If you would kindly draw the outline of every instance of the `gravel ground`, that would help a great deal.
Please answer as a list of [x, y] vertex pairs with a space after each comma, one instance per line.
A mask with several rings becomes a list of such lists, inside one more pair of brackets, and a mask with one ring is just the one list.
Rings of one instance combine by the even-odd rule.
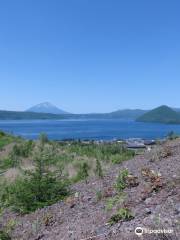
[[[17, 240], [110, 240], [126, 240], [147, 239], [151, 240], [166, 239], [180, 239], [180, 180], [180, 139], [163, 144], [163, 146], [158, 146], [156, 150], [144, 155], [140, 155], [131, 160], [125, 162], [120, 165], [115, 165], [109, 170], [103, 179], [89, 178], [87, 184], [83, 182], [76, 184], [72, 187], [73, 194], [65, 200], [43, 209], [38, 210], [31, 214], [20, 216], [7, 210], [3, 214], [0, 221], [0, 226], [5, 226], [13, 219], [15, 226], [11, 233], [12, 239]], [[113, 204], [112, 209], [108, 210], [107, 205], [108, 200], [116, 197], [117, 193], [114, 185], [119, 171], [127, 167], [130, 174], [138, 178], [138, 185], [134, 187], [127, 187], [124, 191], [124, 195], [120, 197], [120, 201]], [[113, 214], [117, 213], [118, 209], [124, 207], [128, 207], [132, 211], [134, 218], [129, 221], [120, 221], [112, 226], [108, 223]], [[142, 227], [148, 229], [169, 229], [174, 232], [170, 234], [144, 234], [140, 237], [134, 233], [136, 227]], [[160, 157], [154, 160], [154, 153], [159, 152], [166, 152]], [[158, 177], [152, 180], [148, 174]], [[101, 193], [100, 197], [97, 196]]]

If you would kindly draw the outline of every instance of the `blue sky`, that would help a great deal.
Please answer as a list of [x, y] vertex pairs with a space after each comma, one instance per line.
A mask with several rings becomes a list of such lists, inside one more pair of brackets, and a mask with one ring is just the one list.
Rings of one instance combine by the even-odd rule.
[[0, 109], [23, 110], [35, 104], [46, 101], [52, 102], [64, 110], [75, 113], [96, 112], [107, 112], [124, 108], [136, 108], [149, 109], [165, 103], [170, 106], [180, 107], [180, 0], [153, 0], [149, 1], [141, 0], [28, 0], [2, 0], [0, 6]]

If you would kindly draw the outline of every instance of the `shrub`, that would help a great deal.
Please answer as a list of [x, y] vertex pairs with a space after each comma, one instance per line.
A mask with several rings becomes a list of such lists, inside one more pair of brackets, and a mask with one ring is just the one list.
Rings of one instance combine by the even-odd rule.
[[0, 131], [0, 137], [4, 137], [6, 134], [2, 131]]
[[9, 234], [11, 233], [14, 228], [16, 224], [16, 221], [12, 218], [9, 220], [8, 221], [5, 226], [4, 225], [2, 229], [1, 227], [0, 234], [0, 240], [11, 240], [11, 238]]
[[100, 201], [103, 197], [103, 195], [101, 191], [97, 191], [96, 194], [97, 201]]
[[121, 193], [116, 196], [109, 198], [106, 203], [106, 210], [108, 211], [113, 209], [114, 206], [115, 208], [117, 204], [121, 204], [122, 203], [126, 200], [127, 196], [126, 194], [122, 192], [123, 193]]
[[118, 191], [121, 191], [127, 187], [126, 178], [129, 174], [128, 169], [125, 169], [120, 172], [116, 182], [116, 187]]
[[6, 157], [8, 158], [5, 158], [1, 160], [0, 161], [0, 169], [5, 170], [9, 168], [10, 168], [14, 167], [18, 165], [17, 162], [18, 161], [14, 161], [16, 160], [10, 157]]
[[3, 134], [0, 138], [0, 149], [4, 149], [2, 148], [9, 144], [13, 141], [13, 137], [8, 135], [3, 136]]
[[12, 151], [10, 155], [13, 157], [14, 156], [24, 157], [28, 157], [32, 151], [34, 146], [34, 142], [31, 140], [27, 140], [29, 141], [26, 141], [21, 144], [15, 144], [13, 147]]
[[[86, 162], [84, 162], [80, 164], [79, 169], [77, 173], [77, 176], [75, 178], [75, 182], [78, 181], [82, 180], [86, 180], [89, 175], [89, 173], [88, 172], [90, 167], [89, 166]], [[87, 181], [86, 182], [87, 184]]]
[[42, 147], [40, 153], [36, 156], [35, 161], [36, 166], [34, 171], [26, 171], [24, 176], [18, 178], [12, 183], [4, 187], [3, 193], [1, 193], [1, 203], [5, 202], [6, 206], [11, 206], [15, 211], [23, 213], [27, 213], [35, 210], [42, 207], [50, 205], [56, 202], [66, 196], [69, 192], [68, 186], [69, 182], [62, 175], [62, 171], [51, 172], [45, 165], [43, 156], [44, 154]]
[[25, 141], [23, 145], [22, 143], [21, 150], [21, 156], [24, 157], [28, 157], [32, 152], [35, 144], [34, 143], [32, 140], [27, 140], [29, 141]]
[[8, 206], [12, 206], [13, 210], [18, 211], [16, 212], [27, 213], [35, 210], [38, 208], [42, 208], [42, 207], [50, 205], [56, 202], [66, 196], [68, 192], [67, 187], [67, 183], [64, 181], [57, 179], [55, 175], [51, 173], [49, 173], [40, 178], [38, 173], [35, 173], [33, 177], [27, 178], [19, 178], [13, 183], [6, 187], [5, 192], [4, 199], [6, 199], [7, 203]]
[[103, 178], [103, 172], [101, 164], [98, 158], [96, 161], [96, 167], [95, 172], [98, 177]]
[[119, 222], [120, 220], [125, 221], [129, 221], [133, 219], [134, 217], [130, 210], [127, 208], [122, 208], [120, 209], [119, 209], [118, 213], [112, 216], [109, 221], [110, 225], [113, 225]]
[[9, 234], [2, 230], [0, 230], [0, 240], [11, 240], [11, 236], [10, 238]]
[[39, 139], [42, 145], [43, 144], [44, 146], [44, 144], [49, 142], [48, 137], [45, 133], [41, 133], [39, 137]]

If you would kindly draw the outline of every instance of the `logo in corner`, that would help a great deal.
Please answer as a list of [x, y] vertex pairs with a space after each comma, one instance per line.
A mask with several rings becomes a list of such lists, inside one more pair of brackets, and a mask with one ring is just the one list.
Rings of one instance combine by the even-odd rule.
[[142, 236], [143, 232], [143, 228], [139, 227], [138, 226], [135, 230], [135, 234], [138, 236]]

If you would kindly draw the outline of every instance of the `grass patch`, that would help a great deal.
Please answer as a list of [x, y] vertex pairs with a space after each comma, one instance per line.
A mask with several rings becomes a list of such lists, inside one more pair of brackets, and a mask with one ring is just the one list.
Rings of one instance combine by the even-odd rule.
[[5, 133], [1, 131], [0, 132], [0, 150], [1, 150], [7, 145], [16, 141], [18, 141], [16, 142], [20, 141], [20, 138], [18, 137], [16, 137], [12, 135]]
[[123, 162], [124, 161], [126, 161], [134, 157], [135, 156], [135, 152], [131, 150], [125, 149], [127, 150], [125, 150], [120, 154], [116, 154], [111, 157], [111, 159], [112, 163], [117, 164], [119, 164]]
[[2, 136], [4, 137], [0, 137], [0, 151], [2, 149], [7, 145], [13, 142], [14, 140], [12, 137], [8, 136]]
[[17, 162], [13, 159], [9, 157], [5, 158], [0, 160], [0, 170], [3, 171], [4, 171], [10, 168], [17, 166]]
[[63, 146], [63, 148], [66, 152], [74, 154], [75, 156], [79, 156], [91, 158], [96, 159], [103, 161], [106, 161], [114, 163], [120, 163], [131, 158], [135, 155], [135, 152], [131, 150], [126, 149], [121, 143], [104, 143], [100, 144], [90, 143], [86, 144], [79, 142], [73, 142], [69, 145]]

